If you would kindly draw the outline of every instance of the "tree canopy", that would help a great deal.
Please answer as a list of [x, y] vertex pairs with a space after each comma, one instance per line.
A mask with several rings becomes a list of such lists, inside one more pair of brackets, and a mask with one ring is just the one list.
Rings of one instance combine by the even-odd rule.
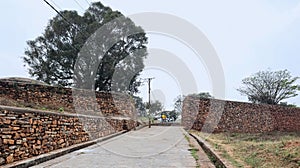
[[[160, 102], [157, 100], [153, 102], [151, 102], [150, 108], [150, 112], [149, 110], [150, 114], [154, 114], [158, 112], [162, 111], [163, 107], [164, 107], [161, 102]], [[145, 103], [146, 108], [149, 109], [149, 103], [147, 103], [149, 102]]]
[[175, 112], [180, 113], [182, 112], [182, 104], [185, 97], [185, 96], [178, 95], [175, 99], [174, 102], [174, 110]]
[[[147, 54], [146, 48], [147, 40], [146, 35], [141, 27], [135, 25], [129, 18], [125, 18], [120, 12], [114, 11], [110, 8], [103, 5], [99, 2], [90, 4], [92, 5], [84, 12], [83, 16], [78, 15], [77, 11], [72, 11], [66, 10], [61, 12], [62, 16], [58, 15], [50, 20], [43, 34], [39, 36], [34, 40], [27, 41], [28, 46], [25, 51], [25, 55], [23, 58], [24, 64], [28, 67], [30, 75], [38, 80], [45, 82], [52, 85], [67, 86], [73, 86], [76, 82], [86, 89], [93, 89], [101, 91], [111, 91], [112, 87], [112, 80], [113, 76], [118, 77], [117, 91], [126, 91], [131, 93], [138, 92], [137, 88], [140, 84], [137, 79], [144, 66], [143, 61]], [[86, 62], [82, 63], [81, 68], [85, 65], [91, 65], [88, 61], [99, 62], [96, 69], [96, 72], [92, 71], [88, 74], [80, 73], [74, 75], [74, 67], [80, 51], [91, 36], [97, 36], [94, 34], [100, 28], [115, 20], [120, 17], [124, 17], [124, 22], [121, 27], [114, 25], [106, 28], [116, 35], [115, 43], [111, 46], [104, 46], [110, 49], [102, 52], [106, 53], [100, 57], [99, 51], [103, 46], [95, 46], [98, 41], [93, 41], [94, 46], [90, 47], [89, 50], [98, 60], [85, 60]], [[84, 81], [80, 79], [87, 75], [91, 76], [92, 81]], [[111, 37], [106, 37], [104, 33], [101, 38], [109, 41]], [[139, 32], [139, 33], [128, 35], [129, 31]], [[100, 44], [106, 44], [105, 41]]]
[[[174, 103], [174, 110], [172, 111], [176, 111], [175, 112], [180, 114], [182, 111], [183, 102], [186, 96], [179, 95], [175, 98]], [[199, 92], [201, 93], [196, 93], [188, 95], [189, 96], [196, 98], [200, 98], [213, 99], [214, 97], [208, 92]]]
[[179, 113], [174, 110], [168, 112], [168, 117], [172, 119], [174, 121], [176, 121], [178, 117]]
[[300, 87], [296, 82], [298, 79], [298, 77], [292, 77], [289, 71], [288, 70], [272, 71], [268, 70], [266, 71], [260, 71], [251, 76], [244, 79], [242, 81], [243, 86], [237, 90], [241, 93], [241, 94], [247, 96], [249, 101], [253, 102], [254, 103], [277, 104], [281, 102], [282, 100], [297, 96], [297, 91], [299, 91]]
[[210, 94], [209, 92], [201, 92], [197, 94], [194, 94], [188, 95], [196, 98], [203, 98], [210, 99], [215, 98], [211, 95]]
[[143, 116], [143, 117], [147, 116], [146, 111], [146, 107], [144, 103], [143, 104], [143, 99], [140, 97], [136, 96], [132, 96], [133, 99], [135, 103], [135, 107], [139, 116]]

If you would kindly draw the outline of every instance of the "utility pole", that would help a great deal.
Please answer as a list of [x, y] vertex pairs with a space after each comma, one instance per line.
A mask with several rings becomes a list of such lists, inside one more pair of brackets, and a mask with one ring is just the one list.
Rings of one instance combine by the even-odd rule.
[[148, 108], [149, 112], [148, 110], [149, 115], [148, 113], [149, 124], [149, 128], [151, 128], [150, 112], [151, 105], [151, 101], [150, 97], [151, 93], [151, 80], [155, 79], [153, 77], [151, 78], [146, 78], [147, 81], [148, 79], [148, 97], [149, 95], [148, 99], [149, 103], [148, 101]]

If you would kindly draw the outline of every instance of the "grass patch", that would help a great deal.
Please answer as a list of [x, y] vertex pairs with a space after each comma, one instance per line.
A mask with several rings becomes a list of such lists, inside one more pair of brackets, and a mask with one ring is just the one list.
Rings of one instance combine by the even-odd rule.
[[245, 158], [245, 162], [252, 167], [257, 167], [261, 166], [262, 162], [262, 161], [261, 159], [257, 157], [257, 153], [255, 152], [253, 153], [252, 153]]
[[190, 152], [193, 158], [195, 159], [196, 163], [196, 168], [200, 168], [200, 165], [198, 161], [199, 159], [198, 153], [198, 149], [194, 147], [194, 144], [193, 146], [190, 140], [190, 137], [188, 135], [184, 134], [185, 139], [188, 141], [189, 145], [189, 147], [192, 149], [189, 149]]
[[207, 135], [204, 133], [198, 132], [194, 132], [211, 144], [215, 151], [219, 153], [219, 155], [231, 163], [235, 167], [300, 167], [300, 133], [273, 132], [271, 133], [249, 134], [235, 133], [223, 133]]
[[60, 112], [64, 112], [64, 108], [62, 107], [61, 107], [57, 110]]
[[234, 166], [240, 168], [244, 166], [241, 164], [236, 160], [232, 157], [230, 157], [232, 156], [228, 154], [226, 150], [222, 149], [221, 154], [222, 152], [221, 156], [227, 160]]
[[190, 149], [189, 150], [196, 161], [200, 160], [199, 159], [199, 157], [197, 153], [198, 151], [198, 149], [194, 148]]
[[[190, 143], [190, 138], [190, 137], [185, 134], [184, 136], [186, 140]], [[190, 144], [190, 145], [191, 145], [192, 144]]]

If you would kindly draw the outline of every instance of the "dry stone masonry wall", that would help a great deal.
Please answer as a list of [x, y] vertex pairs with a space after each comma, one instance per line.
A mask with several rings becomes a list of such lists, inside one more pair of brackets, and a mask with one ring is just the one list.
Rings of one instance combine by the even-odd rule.
[[0, 165], [1, 165], [43, 154], [51, 151], [87, 141], [93, 139], [99, 138], [126, 129], [131, 129], [135, 126], [135, 122], [129, 119], [103, 118], [92, 116], [81, 116], [69, 114], [64, 114], [52, 112], [36, 111], [17, 109], [8, 109], [5, 107], [0, 107]]
[[[18, 106], [51, 110], [61, 110], [73, 113], [79, 112], [96, 111], [103, 116], [123, 116], [131, 117], [135, 114], [135, 110], [133, 101], [128, 95], [117, 93], [111, 93], [97, 92], [86, 90], [72, 90], [71, 88], [55, 87], [45, 85], [25, 83], [0, 80], [0, 104], [5, 105], [9, 105], [14, 104]], [[7, 101], [14, 101], [12, 103]]]
[[206, 129], [211, 127], [216, 132], [231, 132], [254, 133], [264, 132], [279, 131], [289, 131], [294, 132], [300, 131], [300, 108], [285, 107], [277, 105], [255, 104], [238, 102], [218, 100], [214, 99], [201, 99], [189, 96], [184, 100], [183, 107], [182, 118], [182, 124], [188, 129], [204, 130], [204, 124], [206, 127]]
[[[112, 93], [95, 92], [87, 90], [73, 90], [69, 88], [54, 87], [47, 85], [43, 85], [35, 83], [28, 83], [0, 80], [0, 166], [6, 164], [21, 160], [80, 143], [106, 136], [120, 131], [133, 129], [137, 125], [136, 120], [134, 104], [131, 98], [127, 95], [116, 93]], [[11, 107], [7, 106], [17, 106], [23, 108]]]

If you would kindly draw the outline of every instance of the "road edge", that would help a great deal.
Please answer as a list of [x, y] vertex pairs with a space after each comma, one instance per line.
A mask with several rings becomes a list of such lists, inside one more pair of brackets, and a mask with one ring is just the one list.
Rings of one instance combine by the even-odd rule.
[[187, 150], [195, 149], [199, 151], [197, 151], [198, 159], [195, 158], [195, 159], [197, 163], [197, 167], [212, 168], [216, 167], [215, 166], [211, 161], [206, 153], [196, 139], [190, 135], [187, 131], [183, 129], [184, 131], [184, 135], [185, 135], [187, 140], [189, 143], [189, 149]]
[[233, 168], [233, 166], [225, 160], [216, 152], [211, 148], [210, 144], [209, 144], [200, 137], [194, 134], [189, 132], [189, 135], [193, 137], [199, 144], [205, 152], [209, 157], [213, 157], [215, 160], [214, 164], [215, 164], [216, 168], [217, 166], [217, 165], [221, 167], [228, 168]]

